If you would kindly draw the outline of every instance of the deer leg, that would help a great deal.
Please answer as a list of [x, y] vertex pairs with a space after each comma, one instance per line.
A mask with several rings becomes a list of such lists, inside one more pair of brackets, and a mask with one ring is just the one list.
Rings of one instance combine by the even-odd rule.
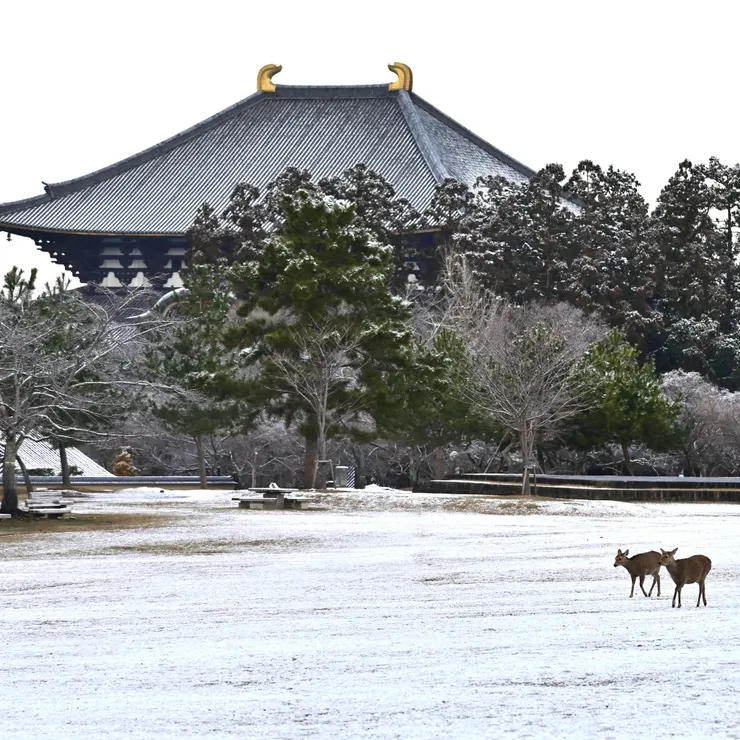
[[632, 576], [631, 574], [632, 586], [630, 594], [630, 598], [632, 598], [634, 594], [634, 589], [636, 580], [636, 576]]
[[648, 595], [644, 588], [645, 575], [640, 575], [639, 578], [639, 584], [642, 591], [645, 597], [649, 596]]
[[648, 597], [650, 597], [657, 582], [658, 587], [658, 591], [657, 596], [660, 596], [660, 586], [659, 577], [657, 574], [653, 574], [653, 581], [649, 592], [648, 593]]
[[672, 608], [675, 608], [676, 604], [675, 605], [677, 595], [679, 594], [679, 590], [678, 586], [676, 586], [673, 597], [672, 602]]
[[707, 603], [706, 599], [705, 588], [705, 583], [700, 581], [699, 586], [699, 597], [697, 601], [697, 607], [699, 606], [702, 599], [703, 598], [704, 603], [705, 607]]
[[676, 587], [676, 591], [678, 598], [678, 608], [682, 608], [681, 597], [682, 586], [678, 586]]

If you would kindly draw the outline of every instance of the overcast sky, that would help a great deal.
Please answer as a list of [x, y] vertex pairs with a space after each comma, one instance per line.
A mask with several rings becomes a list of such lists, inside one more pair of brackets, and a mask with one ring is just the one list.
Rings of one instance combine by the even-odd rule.
[[[124, 3], [38, 1], [4, 4], [2, 11], [0, 125], [0, 203], [40, 194], [43, 181], [53, 183], [84, 175], [159, 142], [253, 93], [258, 68], [270, 62], [284, 65], [276, 84], [376, 84], [395, 79], [385, 66], [396, 60], [412, 66], [416, 93], [505, 152], [536, 169], [549, 162], [561, 162], [569, 171], [583, 158], [635, 172], [651, 202], [684, 157], [701, 162], [714, 155], [730, 165], [739, 161], [737, 51], [740, 29], [740, 3], [730, 1], [595, 0], [516, 0], [477, 2], [330, 2], [323, 0], [264, 3], [212, 1], [201, 3], [128, 0]], [[28, 240], [5, 241], [0, 239], [0, 274], [14, 264], [41, 267], [43, 280], [53, 276], [49, 260]]]

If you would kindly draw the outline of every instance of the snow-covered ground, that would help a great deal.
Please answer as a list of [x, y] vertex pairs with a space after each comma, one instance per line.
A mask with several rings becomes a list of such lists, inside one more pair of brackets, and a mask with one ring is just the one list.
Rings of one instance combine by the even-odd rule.
[[[342, 493], [324, 499], [323, 511], [238, 511], [228, 492], [161, 492], [146, 490], [94, 495], [76, 502], [75, 512], [135, 512], [162, 515], [162, 526], [120, 530], [7, 536], [0, 526], [0, 737], [7, 738], [329, 738], [593, 738], [740, 737], [740, 618], [740, 507], [729, 505], [659, 505], [610, 502], [545, 502], [537, 504], [390, 492]], [[683, 609], [671, 609], [672, 581], [663, 570], [661, 599], [629, 598], [630, 576], [612, 563], [618, 546], [635, 553], [660, 547], [679, 547], [678, 557], [703, 552], [714, 560], [707, 582], [708, 608], [695, 609], [697, 586], [684, 587]]]

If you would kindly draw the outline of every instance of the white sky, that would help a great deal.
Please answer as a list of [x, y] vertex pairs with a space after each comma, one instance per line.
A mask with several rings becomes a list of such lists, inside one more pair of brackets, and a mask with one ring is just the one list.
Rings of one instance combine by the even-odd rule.
[[[582, 158], [634, 172], [643, 184], [643, 193], [652, 201], [683, 158], [704, 161], [713, 154], [730, 165], [740, 160], [737, 121], [737, 51], [740, 4], [729, 1], [607, 0], [514, 0], [478, 2], [347, 2], [286, 0], [276, 3], [212, 0], [205, 3], [130, 0], [126, 3], [41, 0], [3, 4], [0, 68], [4, 71], [0, 104], [0, 203], [42, 193], [41, 180], [52, 183], [80, 176], [144, 149], [253, 93], [257, 69], [267, 63], [283, 64], [277, 84], [375, 84], [395, 79], [385, 65], [398, 60], [413, 67], [415, 92], [505, 152], [536, 169], [554, 160], [570, 170]], [[0, 274], [14, 264], [42, 267], [41, 279], [51, 279], [50, 262], [29, 240], [0, 241]]]

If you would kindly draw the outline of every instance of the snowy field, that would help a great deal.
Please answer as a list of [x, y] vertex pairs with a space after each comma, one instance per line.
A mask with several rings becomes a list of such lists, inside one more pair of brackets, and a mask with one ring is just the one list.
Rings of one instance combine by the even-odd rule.
[[[386, 492], [336, 494], [322, 511], [238, 511], [230, 493], [130, 491], [79, 498], [74, 512], [129, 512], [161, 516], [161, 525], [139, 529], [11, 535], [0, 521], [0, 629], [4, 638], [0, 663], [0, 736], [4, 738], [244, 738], [253, 739], [322, 738], [342, 740], [361, 738], [740, 738], [740, 618], [740, 506], [627, 504], [614, 502], [544, 502], [537, 504]], [[625, 569], [612, 567], [618, 546], [631, 551], [679, 547], [678, 558], [700, 552], [712, 558], [713, 568], [707, 580], [708, 607], [696, 609], [697, 585], [684, 587], [683, 609], [671, 609], [672, 581], [663, 569], [661, 599], [629, 598], [630, 580]]]

